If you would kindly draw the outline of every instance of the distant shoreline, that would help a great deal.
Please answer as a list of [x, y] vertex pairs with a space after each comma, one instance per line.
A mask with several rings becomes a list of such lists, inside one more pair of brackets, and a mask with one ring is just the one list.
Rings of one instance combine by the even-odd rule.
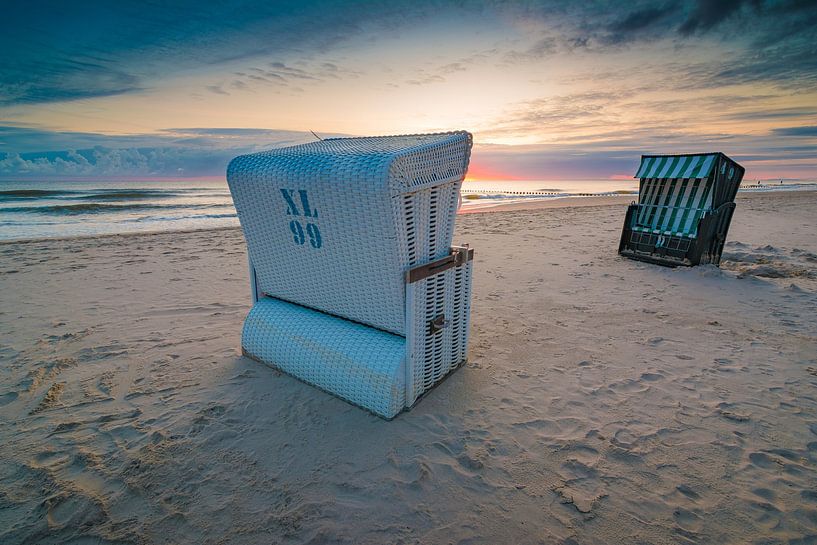
[[[606, 206], [624, 206], [636, 200], [637, 195], [609, 195], [605, 196], [575, 197], [556, 197], [545, 199], [533, 199], [506, 203], [496, 202], [473, 208], [460, 208], [458, 215], [468, 215], [486, 213], [494, 213], [549, 209], [576, 208]], [[106, 239], [118, 237], [150, 236], [166, 234], [180, 234], [240, 230], [240, 225], [230, 226], [209, 227], [198, 229], [162, 230], [150, 231], [139, 231], [116, 233], [93, 234], [58, 237], [24, 238], [0, 240], [0, 247], [15, 244], [29, 244], [49, 242], [67, 242], [92, 239]], [[816, 190], [782, 191], [742, 191], [738, 193], [737, 202], [749, 198], [767, 198], [794, 193], [807, 195], [817, 193]]]

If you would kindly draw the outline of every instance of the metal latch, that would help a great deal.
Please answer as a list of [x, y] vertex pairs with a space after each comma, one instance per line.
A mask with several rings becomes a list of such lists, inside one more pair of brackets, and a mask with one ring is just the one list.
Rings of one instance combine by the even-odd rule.
[[466, 246], [452, 247], [449, 255], [435, 261], [422, 265], [417, 266], [406, 273], [407, 282], [414, 283], [444, 271], [451, 268], [460, 266], [473, 259], [473, 250]]
[[443, 329], [449, 325], [450, 321], [446, 319], [444, 314], [441, 314], [429, 321], [429, 325], [430, 331], [433, 334]]

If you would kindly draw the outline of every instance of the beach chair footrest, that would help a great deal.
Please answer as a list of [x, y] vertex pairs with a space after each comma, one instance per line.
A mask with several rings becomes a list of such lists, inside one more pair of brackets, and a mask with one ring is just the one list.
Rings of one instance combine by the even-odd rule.
[[405, 407], [405, 369], [406, 341], [403, 337], [318, 311], [269, 297], [262, 297], [253, 307], [245, 321], [242, 333], [242, 348], [245, 355], [265, 363], [386, 419], [395, 417]]

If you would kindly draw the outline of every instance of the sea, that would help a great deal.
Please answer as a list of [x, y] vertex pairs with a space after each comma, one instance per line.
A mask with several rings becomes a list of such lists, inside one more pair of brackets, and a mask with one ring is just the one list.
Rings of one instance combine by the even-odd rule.
[[[193, 230], [237, 226], [238, 222], [227, 185], [225, 180], [171, 180], [156, 181], [0, 181], [0, 240], [39, 239], [144, 232]], [[466, 181], [462, 188], [462, 208], [466, 210], [492, 207], [498, 204], [575, 197], [622, 194], [638, 195], [638, 180], [518, 181]], [[744, 184], [743, 190], [757, 191], [776, 190], [817, 189], [817, 184], [785, 182], [780, 184]]]

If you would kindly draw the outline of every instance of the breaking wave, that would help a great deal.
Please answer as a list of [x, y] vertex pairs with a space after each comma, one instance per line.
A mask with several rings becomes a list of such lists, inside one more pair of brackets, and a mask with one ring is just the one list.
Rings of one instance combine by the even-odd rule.
[[15, 213], [61, 215], [74, 215], [108, 213], [153, 210], [164, 210], [201, 209], [224, 208], [226, 204], [172, 204], [138, 203], [116, 204], [95, 202], [90, 203], [55, 205], [9, 207], [0, 208], [0, 213]]

